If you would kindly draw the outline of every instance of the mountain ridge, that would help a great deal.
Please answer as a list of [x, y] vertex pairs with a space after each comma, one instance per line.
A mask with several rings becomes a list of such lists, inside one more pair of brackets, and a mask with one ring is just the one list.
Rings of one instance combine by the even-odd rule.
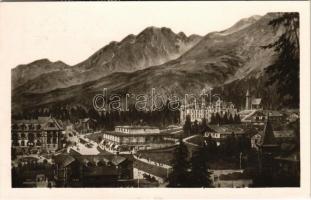
[[[92, 102], [92, 97], [96, 94], [102, 92], [103, 88], [107, 88], [112, 93], [120, 94], [131, 93], [149, 93], [155, 87], [159, 95], [163, 95], [166, 99], [170, 94], [176, 94], [182, 97], [185, 93], [200, 94], [202, 90], [207, 87], [220, 87], [225, 84], [238, 80], [250, 77], [259, 77], [263, 75], [263, 71], [275, 58], [275, 53], [271, 50], [261, 48], [277, 39], [282, 32], [282, 29], [275, 30], [267, 24], [278, 15], [272, 13], [259, 18], [243, 28], [229, 34], [222, 35], [213, 32], [206, 35], [195, 45], [179, 57], [159, 65], [151, 66], [145, 69], [140, 69], [133, 72], [116, 72], [92, 81], [77, 85], [40, 94], [30, 93], [26, 93], [23, 95], [18, 94], [12, 99], [16, 99], [15, 104], [22, 108], [31, 105], [36, 105], [47, 106], [51, 104], [82, 104], [91, 106]], [[132, 36], [129, 36], [130, 41]]]
[[[132, 33], [119, 42], [112, 41], [107, 45], [97, 51], [85, 60], [75, 65], [62, 68], [58, 67], [60, 63], [56, 63], [47, 62], [47, 59], [42, 59], [33, 62], [27, 65], [20, 65], [12, 70], [12, 83], [13, 89], [21, 90], [29, 92], [46, 92], [58, 88], [63, 88], [74, 85], [83, 83], [91, 80], [95, 80], [111, 73], [120, 71], [131, 72], [139, 69], [143, 69], [147, 67], [164, 63], [179, 56], [194, 45], [200, 40], [201, 36], [196, 35], [192, 35], [188, 37], [185, 35], [178, 35], [168, 28], [148, 27], [135, 36]], [[25, 66], [29, 68], [36, 67], [38, 62], [43, 63], [41, 67], [42, 71], [37, 73], [33, 76], [24, 76], [22, 83], [18, 83], [19, 74], [25, 73], [22, 66]], [[41, 85], [40, 79], [47, 80], [45, 84]], [[54, 70], [45, 70], [47, 64], [50, 69], [56, 68]], [[59, 77], [52, 81], [51, 78], [56, 76]], [[25, 84], [24, 87], [18, 88], [17, 87], [22, 85]], [[52, 85], [47, 83], [55, 81]], [[63, 75], [59, 72], [63, 70]], [[55, 65], [55, 67], [50, 65]]]

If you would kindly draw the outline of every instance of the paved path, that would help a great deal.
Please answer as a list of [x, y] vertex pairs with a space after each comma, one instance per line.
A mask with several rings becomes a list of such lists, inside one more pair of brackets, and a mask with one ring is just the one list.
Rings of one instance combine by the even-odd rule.
[[92, 144], [92, 147], [87, 147], [86, 145], [79, 142], [76, 146], [69, 147], [68, 151], [68, 153], [70, 149], [71, 149], [77, 152], [82, 155], [97, 155], [101, 153], [97, 150], [98, 144], [95, 142], [87, 138], [83, 135], [80, 135], [79, 133], [78, 138], [88, 142], [88, 143]]
[[201, 147], [198, 145], [187, 141], [190, 139], [197, 136], [198, 135], [193, 135], [191, 136], [190, 136], [186, 138], [183, 139], [183, 141], [184, 143], [189, 145], [192, 146], [197, 147]]

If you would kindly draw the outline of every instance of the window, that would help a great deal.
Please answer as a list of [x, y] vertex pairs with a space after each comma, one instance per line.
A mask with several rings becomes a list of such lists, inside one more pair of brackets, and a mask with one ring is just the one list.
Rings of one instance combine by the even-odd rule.
[[55, 124], [53, 123], [49, 123], [49, 127], [55, 127]]
[[18, 134], [17, 133], [13, 133], [12, 137], [13, 145], [15, 146], [19, 146], [18, 141]]
[[47, 144], [51, 144], [51, 139], [52, 137], [51, 133], [48, 132], [47, 135]]
[[34, 133], [29, 133], [28, 136], [28, 140], [33, 141], [34, 139]]
[[36, 143], [36, 146], [41, 146], [41, 141], [39, 139]]
[[15, 123], [12, 127], [13, 131], [14, 130], [18, 129], [18, 125], [16, 124]]
[[56, 144], [57, 142], [57, 138], [55, 137], [53, 137], [53, 144]]
[[25, 126], [27, 125], [23, 124], [19, 127], [23, 130], [27, 127]]
[[57, 132], [53, 132], [53, 137], [57, 137]]

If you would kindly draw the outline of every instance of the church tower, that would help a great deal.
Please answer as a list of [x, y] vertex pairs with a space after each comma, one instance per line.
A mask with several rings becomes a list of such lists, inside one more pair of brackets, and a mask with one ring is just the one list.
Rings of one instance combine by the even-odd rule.
[[249, 91], [250, 90], [247, 90], [246, 95], [246, 104], [245, 109], [247, 110], [251, 110], [251, 97]]

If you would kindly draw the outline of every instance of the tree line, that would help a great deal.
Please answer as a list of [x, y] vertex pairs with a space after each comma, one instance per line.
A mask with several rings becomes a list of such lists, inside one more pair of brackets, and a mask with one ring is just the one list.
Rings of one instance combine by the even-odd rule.
[[12, 119], [36, 119], [43, 116], [51, 116], [55, 118], [63, 121], [67, 121], [72, 123], [76, 123], [80, 120], [86, 118], [90, 118], [96, 121], [96, 129], [105, 129], [110, 130], [114, 129], [114, 125], [149, 125], [161, 127], [165, 127], [169, 125], [179, 123], [179, 110], [173, 111], [169, 109], [167, 105], [161, 110], [151, 111], [138, 111], [133, 105], [129, 107], [128, 111], [121, 111], [99, 112], [92, 108], [90, 109], [86, 109], [81, 106], [76, 106], [69, 108], [62, 106], [52, 106], [51, 108], [24, 110], [23, 112], [12, 114]]
[[[200, 123], [196, 120], [193, 122], [191, 122], [191, 119], [189, 115], [187, 115], [186, 118], [185, 122], [183, 126], [184, 133], [187, 135], [202, 134], [203, 134], [207, 131], [213, 131], [208, 127], [208, 122], [206, 118], [202, 118], [201, 123]], [[210, 124], [214, 125], [215, 124], [237, 124], [241, 123], [240, 115], [236, 114], [233, 116], [229, 113], [225, 112], [222, 116], [218, 113], [214, 114], [215, 113], [212, 113], [210, 122], [209, 123]]]

